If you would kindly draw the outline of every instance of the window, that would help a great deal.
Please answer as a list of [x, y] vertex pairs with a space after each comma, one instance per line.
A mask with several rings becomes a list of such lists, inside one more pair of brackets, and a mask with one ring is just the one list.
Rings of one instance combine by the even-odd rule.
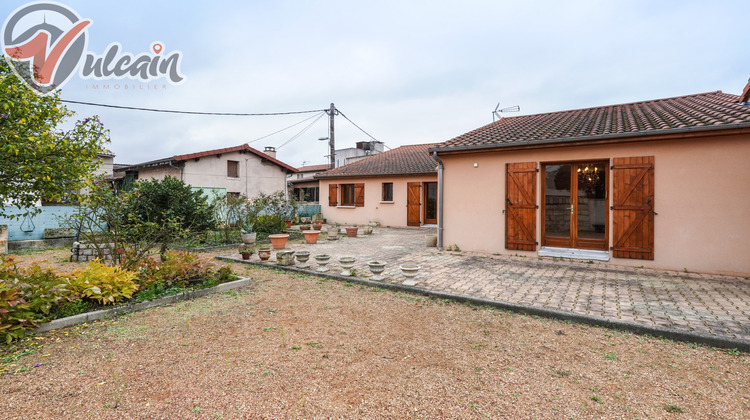
[[234, 178], [239, 178], [239, 162], [237, 161], [228, 160], [227, 163], [227, 177]]
[[340, 184], [341, 194], [341, 206], [355, 206], [355, 188], [354, 184]]
[[393, 200], [393, 183], [383, 183], [382, 186], [382, 201], [387, 202], [392, 202]]

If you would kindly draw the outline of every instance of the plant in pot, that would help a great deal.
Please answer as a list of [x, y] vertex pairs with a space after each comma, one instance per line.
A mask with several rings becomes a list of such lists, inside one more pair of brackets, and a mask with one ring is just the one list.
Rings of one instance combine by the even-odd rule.
[[241, 255], [243, 260], [248, 260], [254, 251], [253, 246], [248, 244], [244, 244], [239, 246], [239, 252]]
[[271, 249], [270, 245], [266, 244], [259, 246], [258, 253], [258, 255], [261, 261], [268, 261], [271, 255]]
[[312, 229], [315, 230], [321, 230], [323, 224], [321, 218], [321, 213], [314, 213], [312, 217]]

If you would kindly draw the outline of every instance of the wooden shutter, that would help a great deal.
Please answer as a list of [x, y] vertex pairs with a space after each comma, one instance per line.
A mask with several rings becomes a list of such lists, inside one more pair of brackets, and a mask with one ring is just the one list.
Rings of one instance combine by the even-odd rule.
[[506, 249], [532, 251], [536, 250], [536, 211], [538, 207], [536, 203], [536, 182], [538, 169], [535, 161], [525, 163], [507, 163], [506, 188], [506, 237], [505, 243]]
[[612, 168], [613, 190], [612, 202], [613, 226], [613, 257], [622, 258], [654, 260], [654, 156], [644, 157], [614, 158]]
[[338, 191], [338, 185], [336, 184], [329, 184], [329, 206], [337, 206], [338, 202], [337, 203]]
[[355, 207], [364, 207], [365, 199], [364, 193], [365, 191], [364, 183], [359, 183], [354, 185], [355, 197]]
[[420, 226], [420, 199], [421, 195], [420, 193], [421, 183], [419, 182], [407, 182], [407, 226]]

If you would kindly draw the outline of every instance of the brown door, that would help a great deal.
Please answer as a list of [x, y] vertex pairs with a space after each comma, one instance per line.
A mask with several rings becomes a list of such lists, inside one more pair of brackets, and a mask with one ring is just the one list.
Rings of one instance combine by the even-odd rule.
[[536, 249], [536, 208], [536, 183], [537, 165], [535, 161], [525, 163], [513, 163], [507, 164], [506, 179], [506, 249], [532, 251]]
[[437, 224], [437, 182], [426, 182], [422, 185], [424, 185], [424, 224]]
[[417, 182], [407, 182], [407, 226], [420, 226], [420, 201], [421, 195], [420, 193], [421, 183]]
[[543, 188], [544, 192], [543, 219], [543, 245], [559, 247], [603, 250], [607, 249], [607, 164], [606, 160], [596, 162], [569, 162], [544, 165]]
[[644, 157], [618, 158], [613, 159], [612, 171], [613, 183], [613, 203], [612, 207], [613, 215], [613, 257], [624, 258], [654, 260], [654, 156]]

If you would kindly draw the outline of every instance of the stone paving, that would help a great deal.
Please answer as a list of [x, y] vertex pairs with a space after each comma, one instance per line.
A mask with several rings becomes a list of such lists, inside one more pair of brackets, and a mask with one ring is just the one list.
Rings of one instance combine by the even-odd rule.
[[716, 337], [720, 342], [725, 339], [746, 349], [750, 347], [750, 279], [720, 275], [663, 271], [616, 266], [609, 263], [564, 260], [560, 259], [484, 254], [459, 251], [440, 251], [436, 248], [426, 246], [425, 235], [435, 229], [394, 229], [377, 227], [372, 234], [351, 238], [340, 235], [338, 240], [327, 240], [323, 234], [317, 244], [289, 243], [287, 250], [310, 250], [310, 271], [317, 268], [313, 255], [325, 253], [332, 256], [328, 266], [334, 275], [340, 271], [339, 256], [354, 256], [357, 260], [355, 266], [359, 277], [371, 277], [367, 262], [377, 260], [386, 261], [385, 282], [402, 283], [405, 279], [400, 272], [399, 265], [409, 262], [420, 264], [421, 268], [414, 287], [422, 290], [567, 313], [628, 324], [635, 324], [655, 329], [698, 336]]

